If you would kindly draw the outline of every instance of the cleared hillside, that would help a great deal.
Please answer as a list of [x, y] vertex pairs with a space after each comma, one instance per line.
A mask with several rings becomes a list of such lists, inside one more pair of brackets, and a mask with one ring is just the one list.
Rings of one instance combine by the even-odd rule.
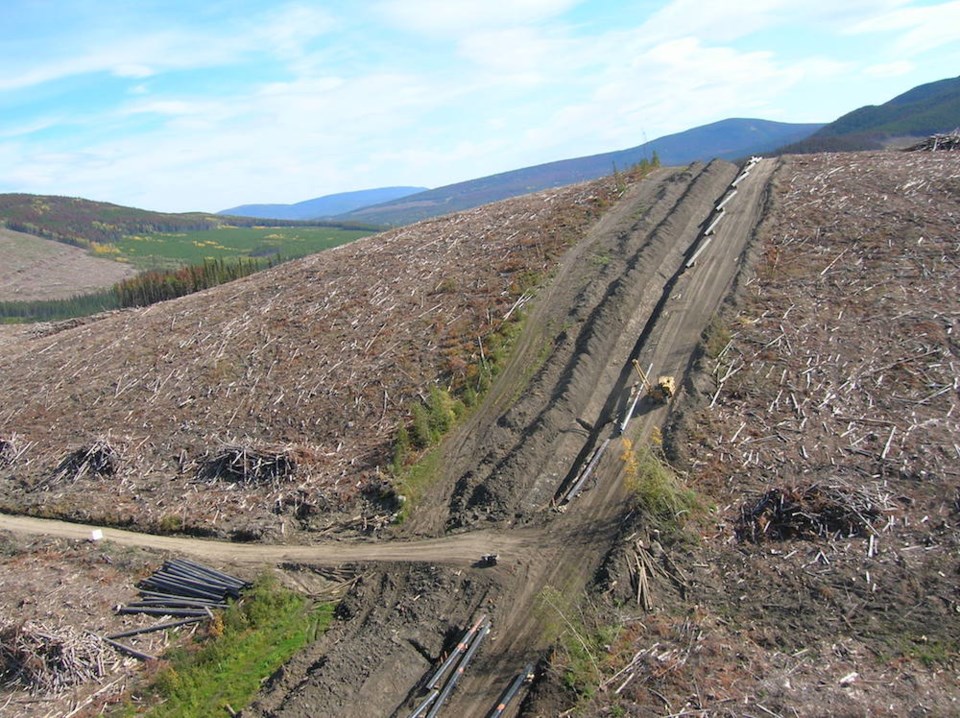
[[51, 299], [65, 299], [84, 293], [99, 290], [134, 275], [136, 271], [128, 265], [92, 256], [84, 250], [35, 236], [0, 228], [0, 254], [3, 258], [3, 265], [0, 269], [0, 301], [27, 301]]
[[[176, 511], [223, 534], [290, 541], [293, 527], [326, 523], [367, 506], [357, 525], [376, 526], [382, 483], [366, 500], [352, 501], [376, 437], [384, 436], [404, 385], [413, 397], [438, 376], [468, 375], [476, 356], [443, 354], [455, 320], [467, 310], [447, 294], [491, 300], [461, 335], [480, 334], [485, 346], [534, 269], [552, 272], [487, 400], [443, 444], [443, 469], [408, 522], [379, 536], [428, 540], [328, 542], [322, 546], [247, 546], [113, 532], [117, 540], [252, 564], [281, 562], [298, 576], [340, 576], [349, 588], [329, 633], [283, 667], [244, 715], [409, 715], [426, 678], [480, 613], [491, 616], [494, 628], [444, 711], [485, 717], [525, 663], [534, 662], [538, 679], [509, 715], [952, 715], [956, 701], [960, 498], [957, 494], [957, 385], [960, 278], [956, 241], [960, 172], [956, 153], [868, 153], [765, 159], [745, 174], [726, 162], [665, 171], [627, 187], [615, 203], [598, 183], [517, 200], [380, 236], [210, 293], [35, 338], [12, 332], [3, 348], [4, 497], [23, 504], [104, 508], [89, 497], [98, 491], [148, 525]], [[198, 479], [196, 457], [227, 433], [224, 426], [316, 453], [316, 471], [275, 486], [228, 486]], [[96, 417], [111, 419], [125, 434], [100, 435], [122, 450], [116, 475], [48, 482], [48, 468], [69, 439], [85, 438]], [[632, 475], [629, 443], [667, 456], [700, 504], [652, 510]], [[631, 396], [633, 358], [678, 377], [679, 394], [668, 407], [644, 399], [623, 435], [618, 428]], [[594, 455], [596, 472], [575, 500], [561, 498]], [[709, 247], [702, 241], [723, 197], [730, 201]], [[55, 523], [48, 531], [75, 537], [89, 530]], [[304, 499], [340, 497], [341, 513]], [[378, 299], [401, 305], [398, 314], [377, 315]], [[474, 560], [492, 550], [499, 565], [480, 569]], [[55, 427], [47, 432], [40, 412], [55, 410]], [[194, 438], [193, 452], [168, 458]], [[21, 530], [44, 531], [45, 522], [31, 521]], [[349, 422], [330, 435], [324, 422]], [[131, 456], [139, 473], [123, 473]]]
[[[183, 530], [241, 537], [279, 536], [306, 525], [316, 528], [352, 520], [358, 529], [372, 528], [398, 508], [385, 475], [397, 428], [409, 421], [414, 405], [428, 400], [432, 386], [450, 387], [476, 381], [495, 342], [514, 301], [554, 267], [558, 257], [612, 201], [617, 189], [609, 179], [524, 198], [381, 235], [282, 266], [197, 295], [73, 327], [38, 328], [36, 338], [11, 345], [0, 359], [0, 432], [7, 458], [0, 468], [0, 503], [9, 508], [158, 530]], [[215, 460], [227, 446], [280, 455], [281, 472], [254, 472], [256, 479], [240, 488]]]
[[[774, 180], [771, 209], [759, 233], [754, 269], [708, 339], [698, 372], [688, 384], [663, 434], [667, 454], [712, 510], [695, 523], [693, 542], [667, 541], [642, 517], [624, 528], [625, 544], [612, 554], [592, 600], [613, 609], [601, 619], [615, 625], [638, 612], [636, 560], [649, 559], [651, 610], [642, 614], [642, 629], [626, 620], [593, 680], [605, 688], [580, 704], [584, 715], [733, 715], [866, 716], [949, 715], [956, 713], [956, 671], [960, 655], [960, 592], [957, 581], [960, 534], [958, 370], [960, 366], [960, 261], [956, 233], [960, 207], [960, 158], [954, 153], [886, 153], [827, 154], [785, 158]], [[530, 708], [530, 715], [555, 714], [579, 698], [557, 685]], [[555, 669], [561, 676], [571, 665], [558, 656]]]

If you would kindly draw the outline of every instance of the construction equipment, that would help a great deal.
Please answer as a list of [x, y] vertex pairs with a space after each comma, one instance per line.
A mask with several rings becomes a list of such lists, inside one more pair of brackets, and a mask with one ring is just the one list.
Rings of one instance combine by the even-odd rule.
[[641, 380], [643, 386], [647, 391], [649, 396], [658, 403], [665, 404], [674, 396], [676, 388], [674, 376], [664, 375], [659, 376], [655, 385], [651, 383], [646, 372], [644, 372], [637, 360], [633, 358], [632, 363]]

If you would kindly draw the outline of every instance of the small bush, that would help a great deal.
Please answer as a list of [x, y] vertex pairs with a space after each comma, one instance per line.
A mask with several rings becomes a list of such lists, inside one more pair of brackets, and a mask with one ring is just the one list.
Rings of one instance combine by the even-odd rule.
[[411, 447], [411, 442], [409, 433], [405, 425], [401, 423], [397, 430], [394, 441], [394, 447], [392, 461], [392, 470], [394, 475], [399, 475], [406, 463]]
[[414, 446], [419, 449], [426, 449], [432, 444], [433, 440], [429, 414], [426, 408], [422, 404], [416, 403], [412, 408], [412, 428], [411, 437]]
[[700, 503], [695, 492], [684, 487], [679, 478], [662, 456], [659, 448], [644, 447], [635, 451], [631, 441], [624, 439], [624, 451], [622, 458], [625, 464], [625, 480], [639, 510], [655, 521], [661, 530], [672, 530], [680, 528], [686, 516], [700, 508]]

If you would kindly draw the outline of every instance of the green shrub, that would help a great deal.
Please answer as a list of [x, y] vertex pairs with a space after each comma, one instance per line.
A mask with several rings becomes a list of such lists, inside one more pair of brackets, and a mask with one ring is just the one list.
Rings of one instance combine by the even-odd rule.
[[679, 529], [688, 515], [700, 508], [701, 504], [695, 492], [683, 486], [679, 478], [662, 456], [659, 448], [643, 447], [635, 451], [632, 442], [624, 437], [624, 452], [622, 456], [625, 466], [625, 481], [638, 508], [656, 524], [658, 529], [670, 531]]
[[412, 408], [412, 432], [411, 437], [414, 446], [419, 449], [427, 449], [433, 442], [433, 435], [431, 429], [430, 417], [426, 407], [417, 402]]
[[396, 432], [394, 443], [394, 447], [392, 461], [392, 468], [394, 475], [399, 475], [406, 463], [410, 450], [411, 446], [409, 433], [405, 425], [401, 423]]

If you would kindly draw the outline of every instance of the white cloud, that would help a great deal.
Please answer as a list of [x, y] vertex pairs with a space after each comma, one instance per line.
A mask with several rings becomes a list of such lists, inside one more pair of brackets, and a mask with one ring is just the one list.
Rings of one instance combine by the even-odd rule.
[[281, 8], [277, 11], [263, 18], [257, 18], [256, 22], [251, 24], [249, 31], [251, 36], [259, 39], [262, 47], [268, 49], [272, 53], [285, 58], [296, 58], [303, 55], [312, 41], [327, 34], [336, 28], [339, 22], [326, 10], [305, 5], [294, 4]]
[[383, 0], [375, 5], [374, 12], [402, 28], [410, 31], [431, 35], [442, 35], [468, 33], [489, 29], [540, 22], [558, 16], [577, 4], [580, 0]]
[[112, 69], [113, 74], [120, 77], [135, 79], [143, 79], [151, 76], [155, 73], [151, 68], [145, 65], [132, 63], [130, 64], [123, 64], [116, 66]]
[[335, 25], [328, 12], [300, 5], [289, 5], [272, 10], [266, 14], [215, 28], [181, 27], [172, 22], [145, 29], [126, 28], [126, 35], [105, 37], [102, 30], [85, 32], [82, 28], [73, 31], [59, 43], [51, 43], [19, 58], [0, 58], [0, 91], [11, 91], [86, 74], [102, 72], [125, 78], [141, 79], [172, 70], [201, 69], [229, 65], [247, 57], [265, 53], [289, 59], [301, 56], [311, 42], [329, 32]]
[[960, 46], [960, 0], [955, 0], [934, 5], [905, 7], [893, 10], [862, 21], [850, 28], [851, 34], [894, 32], [901, 34], [894, 44], [894, 50], [899, 53], [914, 55], [932, 50], [945, 45]]
[[[925, 7], [899, 0], [757, 0], [744, 4], [672, 0], [644, 21], [645, 3], [623, 3], [616, 26], [580, 13], [565, 15], [577, 0], [379, 0], [340, 11], [337, 3], [302, 2], [224, 18], [198, 9], [206, 24], [176, 27], [174, 19], [110, 41], [77, 33], [64, 46], [34, 57], [0, 52], [0, 91], [93, 72], [131, 79], [123, 91], [105, 93], [114, 104], [65, 106], [0, 119], [0, 166], [6, 188], [14, 178], [20, 191], [66, 193], [160, 209], [218, 209], [250, 201], [287, 202], [342, 190], [391, 184], [437, 185], [552, 160], [614, 150], [733, 115], [800, 121], [797, 113], [822, 113], [829, 92], [834, 103], [822, 121], [850, 108], [852, 82], [868, 97], [876, 78], [906, 76], [924, 64], [894, 43], [901, 28], [904, 46], [921, 46], [921, 40], [943, 43], [960, 0]], [[880, 33], [890, 33], [875, 53], [867, 45]], [[236, 82], [236, 74], [257, 64], [249, 80]], [[208, 67], [227, 82], [213, 89]], [[189, 83], [175, 90], [181, 75], [162, 76], [177, 69]]]
[[801, 25], [814, 25], [825, 31], [833, 33], [855, 23], [873, 18], [879, 13], [889, 11], [903, 5], [907, 0], [806, 0], [802, 3], [795, 0], [752, 0], [748, 2], [732, 3], [726, 2], [706, 3], [701, 0], [672, 0], [643, 23], [642, 28], [647, 37], [656, 42], [692, 35], [702, 38], [709, 38], [712, 43], [720, 44], [730, 42], [775, 27], [797, 27]]

